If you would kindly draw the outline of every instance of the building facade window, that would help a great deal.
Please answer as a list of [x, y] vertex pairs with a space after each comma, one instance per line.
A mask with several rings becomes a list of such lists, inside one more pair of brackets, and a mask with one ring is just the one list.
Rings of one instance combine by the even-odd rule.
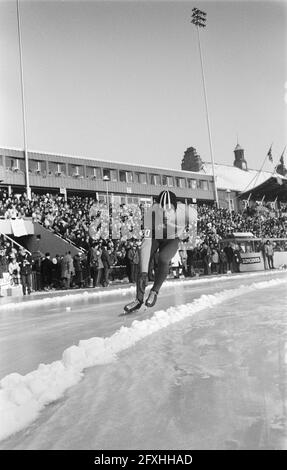
[[46, 163], [45, 161], [33, 160], [29, 159], [29, 172], [40, 175], [46, 173]]
[[82, 177], [83, 179], [84, 175], [84, 167], [81, 165], [73, 164], [69, 164], [68, 167], [68, 175], [71, 177], [75, 177], [77, 178]]
[[14, 172], [24, 172], [25, 170], [25, 163], [24, 159], [20, 159], [15, 157], [8, 157], [10, 156], [6, 157], [6, 168]]
[[119, 172], [119, 176], [120, 182], [131, 183], [133, 182], [133, 173], [131, 171], [127, 171], [121, 170]]
[[54, 176], [58, 176], [58, 177], [67, 175], [66, 174], [66, 166], [64, 163], [54, 162], [50, 162], [49, 160], [48, 165], [48, 171], [49, 175]]
[[208, 182], [205, 180], [199, 180], [198, 183], [198, 188], [205, 191], [208, 190]]
[[109, 180], [114, 182], [118, 181], [117, 170], [113, 169], [105, 168], [103, 170], [103, 177], [108, 177], [109, 179]]
[[117, 182], [118, 180], [118, 174], [117, 170], [113, 169], [110, 170], [110, 176], [111, 174], [110, 180], [113, 182]]
[[151, 174], [150, 177], [150, 184], [153, 185], [161, 185], [161, 176], [157, 174]]
[[98, 167], [86, 166], [86, 177], [92, 179], [102, 179], [102, 175], [101, 168]]
[[188, 179], [188, 188], [194, 190], [198, 189], [197, 188], [197, 180], [195, 179]]
[[175, 178], [176, 182], [176, 187], [179, 188], [184, 188], [186, 187], [185, 183], [185, 179], [180, 177], [177, 177]]
[[145, 173], [140, 172], [136, 172], [135, 175], [135, 182], [141, 184], [147, 184], [147, 174]]

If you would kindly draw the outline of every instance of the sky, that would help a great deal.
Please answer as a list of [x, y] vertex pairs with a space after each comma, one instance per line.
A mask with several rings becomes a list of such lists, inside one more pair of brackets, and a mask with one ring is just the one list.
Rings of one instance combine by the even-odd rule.
[[[287, 1], [233, 1], [223, 2], [185, 1], [74, 1], [20, 0], [21, 24], [27, 127], [27, 145], [30, 150], [179, 169], [182, 157], [187, 147], [194, 146], [204, 161], [210, 161], [210, 153], [196, 27], [189, 22], [194, 5], [207, 12], [207, 28], [200, 29], [215, 163], [233, 164], [234, 156], [233, 151], [238, 141], [244, 149], [249, 168], [259, 169], [272, 143], [274, 162], [279, 159], [287, 140]], [[17, 31], [16, 0], [0, 0], [0, 147], [23, 148], [23, 135], [18, 38]], [[268, 159], [263, 169], [272, 171], [272, 166]]]

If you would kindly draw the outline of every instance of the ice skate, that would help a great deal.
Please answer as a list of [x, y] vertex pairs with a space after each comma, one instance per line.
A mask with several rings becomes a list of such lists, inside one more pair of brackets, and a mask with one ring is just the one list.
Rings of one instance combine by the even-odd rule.
[[143, 303], [144, 302], [137, 300], [139, 299], [135, 299], [135, 300], [131, 302], [124, 307], [124, 310], [125, 314], [129, 314], [138, 311], [141, 307]]
[[152, 307], [156, 304], [157, 298], [157, 292], [153, 291], [152, 289], [149, 293], [148, 297], [145, 303], [146, 306], [150, 308], [151, 307]]

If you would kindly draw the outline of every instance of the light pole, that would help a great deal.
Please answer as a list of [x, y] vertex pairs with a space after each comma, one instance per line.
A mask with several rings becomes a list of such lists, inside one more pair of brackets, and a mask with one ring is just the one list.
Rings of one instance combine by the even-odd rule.
[[22, 112], [23, 129], [24, 145], [25, 167], [25, 174], [26, 186], [27, 198], [31, 200], [31, 190], [29, 182], [29, 165], [27, 145], [26, 119], [25, 97], [24, 82], [24, 72], [23, 68], [22, 49], [21, 30], [20, 7], [19, 0], [16, 1], [17, 8], [17, 18], [18, 36], [19, 50], [20, 66], [21, 88]]
[[219, 204], [218, 195], [216, 180], [215, 168], [213, 150], [211, 131], [208, 104], [207, 95], [205, 79], [203, 59], [201, 47], [200, 38], [199, 27], [206, 27], [206, 13], [202, 11], [197, 8], [192, 8], [192, 18], [191, 22], [196, 26], [198, 39], [199, 50], [201, 66], [202, 77], [204, 94], [206, 114], [207, 123], [209, 139], [210, 152], [211, 156], [214, 185], [216, 205], [218, 208]]
[[107, 202], [107, 206], [109, 203], [109, 196], [108, 187], [108, 183], [110, 180], [110, 179], [106, 174], [103, 178], [103, 181], [107, 182], [106, 183], [106, 192]]

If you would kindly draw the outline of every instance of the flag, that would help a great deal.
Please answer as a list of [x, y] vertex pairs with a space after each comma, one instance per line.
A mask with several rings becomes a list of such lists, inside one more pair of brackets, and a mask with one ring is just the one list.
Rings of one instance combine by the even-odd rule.
[[272, 150], [272, 145], [271, 145], [269, 150], [267, 154], [268, 157], [271, 162], [273, 163]]
[[286, 149], [286, 145], [285, 147], [280, 158], [280, 162], [283, 167], [284, 165], [284, 154]]
[[275, 200], [271, 202], [271, 208], [275, 210], [276, 206], [276, 201], [277, 203], [278, 196], [276, 196]]
[[281, 185], [283, 184], [283, 180], [279, 177], [276, 177], [277, 182], [280, 186]]
[[242, 200], [242, 201], [244, 205], [244, 209], [248, 209], [246, 208], [249, 207], [249, 201], [251, 197], [252, 193], [250, 193], [247, 200], [245, 199]]

